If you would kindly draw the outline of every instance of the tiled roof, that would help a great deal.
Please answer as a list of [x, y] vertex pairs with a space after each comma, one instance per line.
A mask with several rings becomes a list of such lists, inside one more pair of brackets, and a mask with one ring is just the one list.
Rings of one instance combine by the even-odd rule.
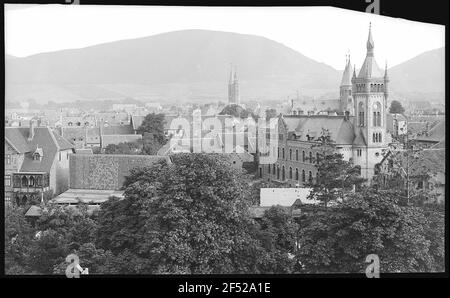
[[102, 126], [100, 130], [102, 135], [129, 135], [134, 134], [134, 131], [131, 125], [110, 125], [106, 126]]
[[69, 156], [70, 170], [70, 188], [75, 189], [115, 190], [120, 190], [125, 180], [125, 177], [129, 175], [132, 168], [148, 166], [160, 161], [169, 159], [166, 157], [143, 155], [119, 155], [97, 154], [72, 154]]

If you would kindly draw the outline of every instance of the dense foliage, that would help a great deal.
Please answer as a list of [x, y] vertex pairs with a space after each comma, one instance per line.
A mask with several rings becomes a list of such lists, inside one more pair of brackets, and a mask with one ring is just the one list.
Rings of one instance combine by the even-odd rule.
[[[124, 199], [113, 198], [102, 204], [98, 212], [91, 213], [85, 205], [77, 209], [47, 206], [42, 215], [33, 225], [26, 221], [23, 209], [7, 209], [5, 221], [5, 268], [7, 274], [64, 274], [66, 266], [65, 257], [71, 253], [77, 253], [83, 268], [89, 268], [89, 274], [258, 273], [287, 273], [364, 272], [366, 255], [375, 253], [380, 256], [382, 272], [424, 272], [444, 270], [444, 210], [437, 205], [424, 204], [420, 199], [407, 203], [397, 191], [382, 191], [361, 185], [356, 193], [350, 190], [331, 196], [334, 204], [300, 205], [301, 217], [293, 218], [288, 208], [273, 207], [266, 211], [261, 219], [254, 221], [249, 214], [249, 206], [257, 201], [257, 190], [268, 185], [260, 181], [249, 185], [249, 179], [239, 170], [232, 167], [229, 160], [220, 155], [208, 154], [176, 154], [170, 162], [162, 161], [147, 167], [134, 169], [124, 184]], [[322, 194], [326, 188], [332, 189], [342, 182], [336, 174], [349, 167], [337, 156], [328, 164], [324, 158], [323, 167], [329, 169], [329, 184], [322, 183], [311, 193]]]

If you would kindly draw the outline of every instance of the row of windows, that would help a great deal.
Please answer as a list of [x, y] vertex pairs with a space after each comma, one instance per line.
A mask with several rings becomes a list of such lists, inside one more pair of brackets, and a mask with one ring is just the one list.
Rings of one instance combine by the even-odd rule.
[[[311, 163], [315, 163], [319, 164], [320, 159], [319, 154], [320, 153], [316, 153], [315, 160], [314, 160], [312, 152], [309, 152], [309, 156], [307, 156], [305, 151], [302, 151], [302, 162], [306, 162], [308, 161]], [[299, 151], [297, 148], [295, 151], [295, 161], [299, 161]], [[289, 160], [294, 160], [293, 157], [293, 150], [291, 149], [289, 149]], [[285, 159], [285, 148], [281, 148], [281, 158], [284, 159]], [[280, 158], [280, 149], [278, 146], [278, 158]]]
[[[270, 164], [267, 168], [268, 174], [276, 175], [277, 179], [280, 180], [280, 167], [273, 164], [271, 167]], [[281, 179], [282, 181], [286, 180], [285, 166], [282, 166], [281, 171]], [[292, 180], [294, 179], [293, 172], [293, 168], [289, 166], [288, 179]], [[306, 174], [305, 170], [302, 170], [301, 175], [301, 182], [306, 182]], [[313, 181], [313, 176], [312, 171], [308, 171], [308, 180], [311, 184]], [[299, 172], [298, 168], [296, 168], [295, 171], [295, 180], [300, 181]], [[260, 168], [260, 176], [262, 179], [262, 168]]]
[[[68, 152], [65, 152], [65, 159], [68, 160], [69, 159], [69, 155]], [[60, 150], [59, 155], [59, 161], [62, 161], [62, 153]]]
[[[384, 84], [370, 84], [370, 91], [373, 92], [384, 92]], [[356, 84], [356, 91], [359, 92], [365, 92], [366, 85], [364, 84]]]
[[373, 143], [381, 143], [382, 141], [382, 133], [373, 133]]

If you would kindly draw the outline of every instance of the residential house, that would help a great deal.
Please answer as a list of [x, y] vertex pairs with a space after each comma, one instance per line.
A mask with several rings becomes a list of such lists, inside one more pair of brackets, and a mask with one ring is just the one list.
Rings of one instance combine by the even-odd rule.
[[33, 121], [29, 127], [5, 127], [5, 204], [22, 205], [42, 200], [44, 196], [44, 192], [49, 194], [50, 196], [59, 194], [68, 188], [69, 176], [69, 155], [74, 152], [74, 146], [64, 138], [48, 127], [38, 127], [36, 121]]

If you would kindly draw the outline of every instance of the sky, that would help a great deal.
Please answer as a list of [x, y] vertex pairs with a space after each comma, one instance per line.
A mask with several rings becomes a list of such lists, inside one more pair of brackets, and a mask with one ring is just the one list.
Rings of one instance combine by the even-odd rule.
[[196, 7], [132, 6], [52, 5], [29, 5], [5, 4], [5, 52], [10, 55], [22, 57], [45, 52], [85, 47], [113, 41], [149, 36], [166, 32], [190, 29], [199, 29], [223, 31], [262, 36], [286, 45], [308, 57], [341, 70], [345, 67], [346, 55], [350, 52], [352, 64], [361, 65], [365, 57], [369, 23], [372, 22], [372, 31], [375, 44], [375, 53], [378, 63], [384, 66], [385, 62], [391, 67], [410, 59], [424, 52], [445, 46], [445, 26], [430, 24], [329, 7]]

